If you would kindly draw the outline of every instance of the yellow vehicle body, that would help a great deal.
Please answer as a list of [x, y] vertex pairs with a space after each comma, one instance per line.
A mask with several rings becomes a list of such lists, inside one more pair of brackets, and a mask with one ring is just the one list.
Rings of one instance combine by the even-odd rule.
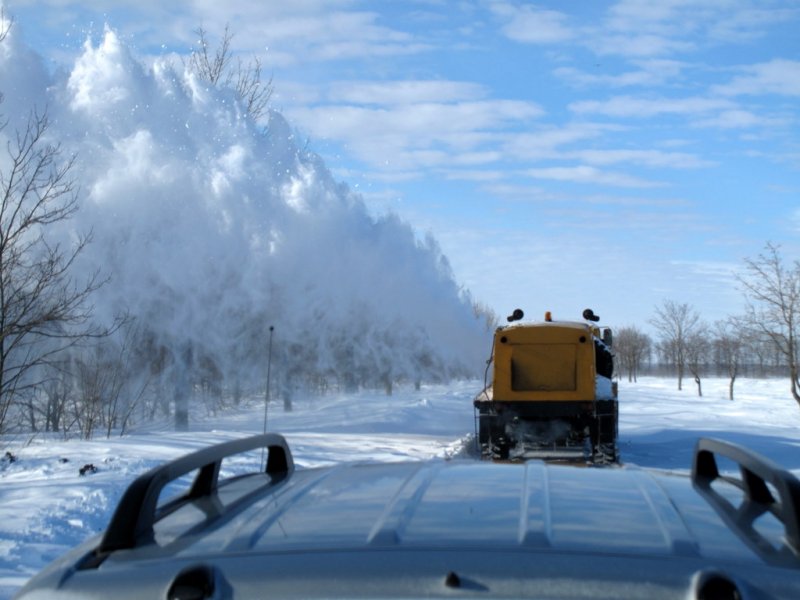
[[617, 445], [618, 405], [616, 395], [616, 385], [612, 383], [613, 365], [610, 329], [598, 327], [594, 322], [599, 318], [588, 308], [584, 315], [590, 322], [559, 322], [517, 323], [498, 328], [495, 333], [492, 358], [493, 368], [492, 382], [475, 398], [477, 440], [482, 456], [503, 460], [552, 457], [556, 460], [588, 459], [592, 462], [618, 462]]
[[581, 401], [594, 400], [596, 396], [596, 361], [593, 340], [595, 336], [590, 326], [580, 323], [551, 323], [546, 322], [533, 325], [518, 325], [504, 328], [496, 332], [493, 358], [494, 368], [492, 390], [494, 400], [530, 402], [535, 401]]

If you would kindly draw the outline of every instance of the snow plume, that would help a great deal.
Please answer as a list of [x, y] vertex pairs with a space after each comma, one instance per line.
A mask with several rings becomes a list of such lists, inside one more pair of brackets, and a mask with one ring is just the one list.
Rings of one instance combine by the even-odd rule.
[[[41, 60], [10, 36], [0, 56], [0, 87], [6, 98], [1, 110], [19, 124], [32, 106], [48, 108], [51, 138], [61, 143], [65, 154], [78, 156], [75, 174], [82, 191], [82, 208], [73, 220], [60, 224], [64, 237], [91, 230], [93, 240], [78, 266], [88, 272], [99, 270], [111, 280], [94, 296], [95, 317], [106, 324], [125, 311], [134, 325], [120, 330], [118, 336], [136, 331], [135, 345], [151, 375], [181, 367], [194, 383], [210, 376], [223, 386], [250, 385], [263, 389], [269, 326], [275, 325], [274, 372], [285, 389], [306, 380], [344, 385], [385, 385], [395, 381], [428, 381], [478, 375], [489, 344], [485, 325], [474, 318], [470, 300], [455, 282], [445, 257], [432, 237], [419, 242], [410, 226], [393, 216], [371, 217], [360, 197], [333, 179], [321, 158], [299, 147], [292, 129], [280, 113], [270, 112], [266, 128], [253, 122], [230, 90], [211, 87], [182, 66], [163, 58], [146, 67], [108, 27], [97, 46], [89, 39], [71, 69], [47, 75]], [[9, 126], [0, 136], [14, 135]]]

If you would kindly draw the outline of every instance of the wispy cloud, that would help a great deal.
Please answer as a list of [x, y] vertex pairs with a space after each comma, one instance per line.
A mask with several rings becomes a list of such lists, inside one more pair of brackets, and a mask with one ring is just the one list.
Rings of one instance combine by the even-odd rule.
[[[314, 137], [335, 140], [348, 145], [362, 161], [375, 167], [394, 170], [423, 169], [446, 165], [473, 165], [493, 162], [499, 159], [501, 155], [484, 144], [497, 141], [498, 131], [517, 126], [542, 115], [542, 110], [533, 103], [509, 100], [476, 100], [457, 102], [426, 102], [372, 106], [336, 104], [292, 108], [286, 112], [305, 126]], [[375, 99], [389, 94], [398, 84], [390, 84], [386, 91], [379, 91], [379, 83], [371, 87], [370, 98]], [[417, 90], [411, 95], [415, 97], [430, 97], [431, 87], [423, 94], [418, 93], [427, 86], [409, 86]]]
[[657, 57], [690, 52], [696, 48], [696, 43], [666, 36], [637, 33], [631, 33], [622, 34], [605, 34], [596, 38], [587, 38], [587, 43], [597, 55], [607, 55], [626, 56], [636, 58]]
[[606, 206], [617, 206], [630, 207], [638, 209], [645, 208], [678, 208], [685, 209], [690, 206], [689, 202], [683, 199], [669, 197], [663, 198], [644, 195], [637, 195], [633, 196], [629, 195], [594, 194], [582, 197], [583, 201], [589, 204], [596, 204]]
[[607, 100], [589, 100], [574, 102], [569, 105], [570, 110], [580, 114], [598, 114], [612, 117], [647, 118], [662, 115], [701, 115], [724, 110], [737, 109], [736, 105], [729, 99], [704, 97], [670, 98], [645, 98], [630, 96], [618, 96]]
[[734, 10], [720, 11], [719, 19], [714, 21], [709, 27], [709, 36], [715, 40], [734, 43], [750, 42], [765, 37], [768, 33], [769, 27], [776, 24], [788, 22], [800, 16], [800, 8], [780, 8], [773, 6], [767, 7], [754, 3], [749, 7], [745, 6]]
[[[254, 54], [264, 58], [264, 64], [269, 68], [284, 68], [304, 64], [376, 57], [405, 56], [431, 50], [431, 45], [418, 39], [412, 32], [389, 24], [378, 10], [361, 9], [354, 0], [294, 0], [290, 2], [257, 2], [250, 0], [230, 0], [223, 3], [212, 0], [195, 0], [191, 2], [165, 2], [158, 0], [120, 0], [110, 3], [99, 0], [86, 0], [79, 4], [82, 11], [90, 15], [92, 11], [116, 26], [123, 22], [123, 33], [135, 34], [140, 41], [148, 40], [158, 47], [166, 40], [181, 40], [188, 47], [196, 42], [194, 31], [201, 26], [209, 31], [211, 39], [219, 35], [227, 23], [234, 34], [234, 48], [245, 55]], [[38, 4], [51, 7], [41, 12], [59, 14], [66, 9], [75, 10], [68, 0], [38, 0]]]
[[630, 188], [650, 188], [664, 186], [661, 182], [647, 180], [615, 172], [604, 171], [592, 166], [578, 165], [579, 166], [538, 168], [526, 170], [526, 174], [533, 178], [585, 184], [594, 184]]
[[432, 80], [408, 80], [404, 81], [338, 81], [331, 86], [327, 94], [328, 100], [335, 103], [394, 105], [429, 103], [450, 103], [462, 101], [468, 101], [485, 98], [489, 94], [485, 87], [471, 82]]
[[500, 181], [508, 178], [508, 173], [502, 170], [496, 169], [469, 170], [465, 169], [457, 170], [444, 168], [439, 171], [445, 177], [450, 180], [478, 182], [489, 182]]
[[746, 95], [764, 95], [773, 94], [787, 96], [800, 96], [800, 61], [781, 59], [775, 59], [769, 62], [747, 66], [741, 68], [742, 75], [737, 76], [729, 83], [713, 87], [712, 91], [719, 94], [731, 96]]
[[[265, 45], [281, 49], [295, 63], [322, 62], [364, 58], [368, 56], [375, 57], [401, 56], [430, 50], [431, 46], [416, 39], [411, 33], [391, 28], [379, 23], [380, 15], [374, 12], [346, 10], [334, 10], [314, 4], [305, 11], [290, 11], [282, 9], [275, 14], [270, 14], [254, 20], [242, 19], [235, 25], [240, 28], [237, 35], [251, 46], [257, 47]], [[280, 3], [262, 3], [269, 10]], [[271, 23], [266, 30], [263, 23]]]
[[646, 0], [620, 0], [609, 8], [601, 26], [586, 31], [586, 42], [598, 55], [613, 55], [633, 57], [654, 56], [666, 56], [690, 52], [711, 45], [734, 42], [739, 44], [765, 37], [771, 26], [797, 17], [799, 9], [788, 9], [771, 6], [767, 8], [760, 3], [750, 0], [731, 2], [727, 0], [710, 0], [703, 2], [688, 0], [661, 0], [657, 2]]
[[563, 147], [572, 144], [601, 136], [603, 132], [609, 129], [605, 126], [586, 123], [570, 124], [559, 127], [552, 126], [539, 128], [533, 131], [524, 131], [509, 135], [504, 143], [504, 150], [507, 155], [516, 157], [521, 160], [535, 160], [561, 158], [564, 152]]
[[490, 3], [491, 12], [502, 22], [501, 29], [506, 36], [514, 41], [531, 44], [549, 44], [569, 41], [575, 37], [576, 33], [569, 24], [569, 17], [564, 13], [539, 7], [528, 3], [516, 3], [499, 1]]
[[746, 129], [756, 127], [764, 127], [780, 125], [778, 120], [762, 116], [753, 112], [741, 109], [732, 109], [730, 110], [724, 110], [717, 114], [702, 118], [693, 122], [693, 126], [726, 129]]
[[705, 260], [701, 261], [679, 260], [672, 260], [671, 264], [688, 270], [706, 280], [713, 279], [733, 287], [736, 281], [735, 276], [736, 272], [741, 269], [741, 265], [733, 262], [729, 262]]
[[[683, 199], [671, 197], [657, 197], [640, 194], [631, 195], [628, 191], [622, 192], [596, 193], [576, 195], [572, 193], [568, 194], [563, 191], [555, 192], [551, 188], [529, 184], [510, 183], [499, 180], [495, 183], [488, 183], [481, 187], [491, 196], [500, 197], [517, 202], [531, 202], [539, 204], [561, 204], [565, 203], [575, 207], [577, 211], [585, 210], [585, 206], [590, 206], [611, 208], [624, 207], [635, 209], [640, 216], [644, 215], [647, 209], [686, 209], [690, 206], [689, 202]], [[641, 224], [637, 219], [635, 223]]]
[[688, 153], [668, 152], [653, 150], [608, 149], [610, 150], [583, 150], [575, 152], [574, 156], [591, 165], [631, 164], [652, 167], [661, 167], [678, 169], [711, 167], [715, 165], [714, 161], [709, 161]]
[[578, 87], [609, 87], [614, 88], [662, 85], [681, 76], [687, 64], [680, 61], [664, 59], [644, 59], [632, 61], [636, 69], [613, 74], [592, 72], [571, 67], [559, 67], [554, 70], [555, 75], [572, 85]]

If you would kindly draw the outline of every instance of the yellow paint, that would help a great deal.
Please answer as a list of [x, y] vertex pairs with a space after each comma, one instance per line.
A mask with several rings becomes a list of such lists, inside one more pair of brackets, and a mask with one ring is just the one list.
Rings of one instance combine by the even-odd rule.
[[593, 338], [596, 328], [583, 323], [561, 322], [545, 322], [515, 325], [500, 329], [495, 334], [494, 359], [493, 399], [499, 401], [556, 401], [595, 400], [596, 359]]

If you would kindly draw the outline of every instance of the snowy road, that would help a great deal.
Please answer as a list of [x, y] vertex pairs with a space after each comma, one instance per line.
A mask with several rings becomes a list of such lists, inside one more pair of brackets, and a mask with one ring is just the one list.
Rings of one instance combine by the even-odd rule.
[[[16, 462], [0, 462], [0, 600], [8, 599], [29, 577], [61, 553], [104, 528], [125, 486], [137, 475], [162, 462], [210, 444], [260, 432], [263, 426], [263, 405], [256, 403], [233, 414], [195, 421], [189, 433], [176, 433], [153, 427], [136, 431], [124, 437], [89, 441], [67, 441], [45, 437], [2, 439], [2, 454], [10, 450], [17, 458]], [[701, 436], [719, 437], [742, 444], [800, 474], [800, 409], [788, 393], [788, 383], [783, 380], [744, 380], [737, 383], [737, 400], [728, 401], [726, 380], [706, 380], [703, 398], [698, 398], [691, 382], [679, 393], [674, 380], [646, 378], [635, 384], [620, 382], [620, 444], [623, 463], [688, 472], [695, 440]], [[369, 460], [374, 461], [418, 460], [459, 454], [475, 429], [471, 401], [480, 383], [464, 382], [447, 387], [425, 387], [421, 390], [400, 389], [392, 396], [370, 393], [297, 399], [292, 413], [284, 413], [280, 404], [270, 405], [269, 430], [285, 433], [299, 467], [311, 467], [345, 461]], [[244, 472], [258, 464], [260, 456], [254, 454], [225, 463], [224, 473]], [[98, 472], [81, 476], [78, 469], [92, 463]]]

